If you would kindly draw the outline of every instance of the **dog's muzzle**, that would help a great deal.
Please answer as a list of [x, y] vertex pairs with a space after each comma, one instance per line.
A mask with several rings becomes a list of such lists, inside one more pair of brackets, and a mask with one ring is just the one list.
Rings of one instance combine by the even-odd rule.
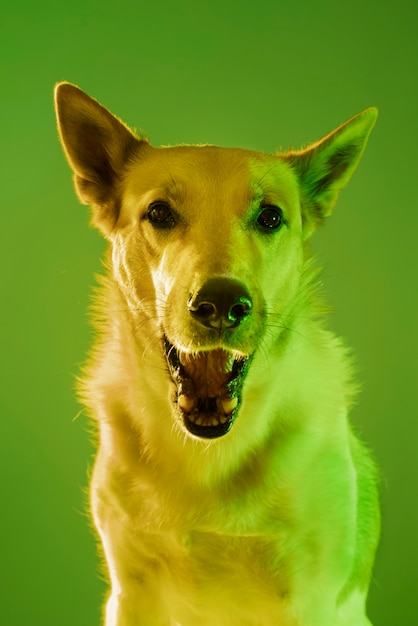
[[[221, 348], [187, 351], [179, 350], [164, 336], [164, 349], [171, 376], [177, 387], [175, 401], [186, 429], [195, 436], [206, 438], [216, 438], [226, 434], [230, 429], [238, 413], [241, 401], [243, 383], [252, 357], [237, 351]], [[233, 333], [250, 315], [253, 307], [251, 298], [244, 286], [237, 281], [224, 278], [216, 278], [210, 280], [190, 298], [187, 304], [190, 315], [201, 326], [216, 332], [217, 337], [231, 339]]]

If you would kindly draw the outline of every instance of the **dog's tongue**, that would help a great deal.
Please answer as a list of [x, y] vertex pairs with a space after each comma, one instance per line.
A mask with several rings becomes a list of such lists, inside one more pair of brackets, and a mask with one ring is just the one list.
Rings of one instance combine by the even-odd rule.
[[206, 398], [215, 398], [221, 395], [223, 389], [229, 381], [234, 362], [234, 357], [231, 353], [221, 349], [218, 349], [206, 352], [201, 352], [194, 356], [190, 354], [180, 353], [180, 359], [186, 374], [194, 383], [194, 390], [197, 397]]

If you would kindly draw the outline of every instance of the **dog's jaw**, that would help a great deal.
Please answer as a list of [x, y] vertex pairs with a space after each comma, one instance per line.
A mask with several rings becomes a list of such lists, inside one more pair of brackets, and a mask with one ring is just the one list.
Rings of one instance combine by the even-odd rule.
[[219, 348], [210, 350], [187, 353], [178, 349], [164, 336], [163, 344], [170, 375], [176, 386], [174, 398], [175, 409], [179, 416], [183, 426], [189, 434], [206, 439], [212, 439], [220, 437], [229, 432], [238, 414], [241, 403], [243, 385], [252, 356], [239, 355], [233, 352]]

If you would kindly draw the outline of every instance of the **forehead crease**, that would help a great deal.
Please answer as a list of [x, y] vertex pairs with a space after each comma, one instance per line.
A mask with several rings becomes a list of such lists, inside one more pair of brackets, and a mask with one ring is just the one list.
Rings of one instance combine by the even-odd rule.
[[270, 158], [262, 159], [251, 159], [249, 166], [251, 174], [251, 181], [250, 185], [253, 199], [260, 200], [266, 197], [270, 197], [281, 196], [291, 201], [295, 200], [297, 193], [297, 186], [294, 173], [284, 161], [278, 157], [272, 156]]
[[275, 187], [283, 185], [284, 172], [282, 171], [281, 164], [276, 157], [264, 160], [252, 158], [249, 164], [249, 167], [251, 175], [251, 184], [253, 189], [256, 193], [261, 192], [268, 187]]
[[181, 197], [190, 192], [197, 193], [201, 192], [206, 194], [209, 192], [226, 194], [238, 189], [249, 189], [250, 173], [248, 159], [243, 150], [241, 155], [238, 151], [220, 148], [203, 147], [201, 148], [192, 148], [188, 151], [172, 155], [168, 153], [159, 162], [159, 171], [158, 175], [169, 193], [175, 197]]
[[233, 194], [237, 201], [239, 196], [247, 203], [290, 190], [294, 184], [290, 168], [278, 157], [241, 149], [223, 148], [212, 146], [181, 146], [179, 147], [156, 149], [150, 157], [139, 163], [136, 175], [130, 182], [133, 186], [132, 191], [143, 194], [152, 189], [171, 199], [175, 202], [183, 202], [189, 194], [195, 196], [202, 195], [222, 196], [227, 201]]
[[177, 153], [174, 159], [169, 153], [165, 155], [165, 167], [169, 170], [180, 174], [188, 172], [189, 173], [197, 172], [201, 175], [213, 178], [224, 178], [229, 176], [244, 175], [249, 173], [248, 162], [248, 158], [245, 154], [245, 151], [223, 148], [207, 147], [196, 147], [182, 153]]

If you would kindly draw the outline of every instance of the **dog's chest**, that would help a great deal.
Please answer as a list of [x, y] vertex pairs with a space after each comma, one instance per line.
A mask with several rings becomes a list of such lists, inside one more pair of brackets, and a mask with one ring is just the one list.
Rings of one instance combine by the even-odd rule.
[[[210, 624], [237, 626], [257, 623], [261, 616], [265, 619], [264, 623], [285, 623], [284, 618], [290, 595], [290, 586], [287, 568], [284, 560], [278, 568], [278, 540], [247, 536], [243, 537], [220, 535], [214, 533], [198, 531], [191, 531], [182, 536], [182, 559], [177, 560], [177, 566], [170, 568], [174, 575], [170, 577], [173, 594], [172, 601], [177, 607], [175, 612], [181, 617], [180, 622], [186, 626], [198, 623], [204, 625], [210, 615]], [[192, 613], [188, 613], [190, 605], [194, 607]]]

